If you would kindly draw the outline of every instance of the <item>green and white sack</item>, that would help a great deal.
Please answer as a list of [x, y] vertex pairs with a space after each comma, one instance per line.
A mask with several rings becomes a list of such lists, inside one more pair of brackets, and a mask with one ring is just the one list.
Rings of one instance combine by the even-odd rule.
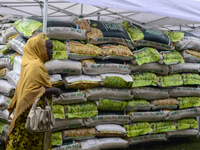
[[68, 60], [52, 60], [50, 61], [45, 63], [45, 65], [49, 73], [63, 73], [78, 74], [82, 74], [81, 65], [82, 64], [78, 61]]
[[0, 69], [3, 68], [7, 68], [12, 70], [13, 68], [13, 63], [10, 58], [0, 58]]
[[167, 139], [165, 134], [155, 134], [151, 135], [144, 135], [136, 137], [131, 138], [127, 138], [127, 140], [129, 143], [129, 145], [133, 145], [145, 143], [152, 142], [166, 141]]
[[[47, 27], [46, 32], [47, 37], [52, 38], [50, 39], [66, 40], [72, 39], [77, 40], [86, 40], [86, 30], [78, 29], [76, 29], [68, 27]], [[41, 33], [42, 31], [43, 33], [43, 29], [41, 28], [38, 29], [37, 28], [31, 37], [33, 37]]]
[[2, 94], [6, 96], [12, 97], [14, 94], [14, 90], [15, 88], [6, 80], [4, 80], [0, 79], [0, 94]]
[[200, 105], [200, 97], [196, 97], [193, 96], [189, 97], [178, 97], [179, 103], [179, 109], [181, 109], [193, 107], [199, 107]]
[[176, 121], [177, 130], [190, 129], [198, 129], [198, 124], [196, 120], [192, 118], [188, 118], [190, 119], [181, 119]]
[[154, 134], [159, 133], [173, 131], [177, 130], [176, 129], [176, 127], [174, 121], [164, 121], [162, 122], [152, 122], [151, 124], [153, 131]]
[[131, 72], [149, 72], [163, 75], [167, 75], [169, 72], [169, 67], [167, 65], [163, 65], [155, 62], [151, 63], [144, 64], [139, 66], [140, 65], [134, 65], [131, 63], [129, 63], [130, 69], [131, 67]]
[[60, 74], [52, 74], [54, 75], [49, 75], [51, 83], [53, 87], [61, 86], [63, 83], [63, 81]]
[[0, 110], [0, 121], [7, 123], [11, 123], [14, 113], [11, 114], [10, 118], [8, 118], [9, 114], [8, 110], [6, 109], [4, 110]]
[[106, 87], [121, 88], [128, 88], [132, 86], [133, 80], [130, 75], [126, 74], [128, 75], [117, 74], [113, 74], [109, 73], [111, 74], [101, 74], [100, 77], [102, 80], [102, 86]]
[[192, 108], [190, 109], [176, 110], [169, 113], [169, 114], [166, 118], [166, 120], [176, 120], [184, 118], [192, 118], [196, 117], [200, 115], [200, 108]]
[[54, 106], [53, 104], [52, 112], [55, 119], [65, 119], [65, 111], [64, 106], [56, 104]]
[[129, 123], [129, 116], [127, 115], [99, 115], [94, 117], [86, 119], [85, 120], [84, 122], [87, 127], [90, 127], [102, 124], [121, 124], [121, 125]]
[[148, 112], [134, 112], [130, 113], [130, 118], [132, 122], [139, 121], [160, 121], [165, 120], [165, 119], [168, 115], [170, 112], [171, 111], [164, 111], [158, 112], [160, 111], [156, 111], [152, 112], [150, 111]]
[[16, 88], [19, 78], [19, 75], [18, 75], [12, 70], [8, 72], [6, 72], [5, 79], [6, 79]]
[[183, 64], [179, 63], [180, 64], [171, 65], [169, 66], [170, 70], [170, 74], [183, 73], [189, 72], [192, 73], [198, 73], [200, 69], [200, 64], [194, 63], [187, 63]]
[[9, 99], [5, 96], [1, 94], [0, 95], [0, 110], [4, 110], [7, 109], [7, 108], [9, 105], [11, 101], [10, 99]]
[[74, 144], [66, 145], [65, 145], [58, 147], [51, 148], [51, 150], [81, 150], [81, 147], [79, 143]]
[[173, 89], [169, 91], [169, 95], [173, 97], [178, 97], [193, 96], [199, 96], [200, 98], [200, 89], [199, 88], [189, 87], [174, 87]]
[[83, 121], [83, 119], [56, 119], [56, 122], [55, 126], [52, 131], [54, 132], [63, 130], [75, 128], [84, 127], [85, 125]]
[[[191, 50], [185, 50], [181, 53], [183, 57], [185, 62], [196, 63], [200, 62], [200, 58], [198, 54], [200, 53], [196, 51], [195, 53], [195, 51]], [[191, 53], [192, 51], [193, 55]], [[196, 53], [197, 55], [194, 54]]]
[[116, 138], [114, 137], [112, 138], [108, 138], [92, 139], [84, 141], [82, 141], [80, 142], [82, 150], [94, 150], [109, 149], [117, 149], [121, 148], [122, 149], [126, 149], [128, 145], [128, 141], [125, 140], [121, 138], [116, 137]]
[[166, 133], [166, 137], [169, 138], [186, 137], [195, 136], [198, 136], [199, 135], [199, 131], [195, 129], [182, 129], [184, 130], [171, 131]]
[[126, 111], [130, 111], [143, 110], [149, 110], [154, 106], [145, 100], [133, 99], [135, 100], [132, 100], [128, 101], [128, 103], [126, 107]]
[[9, 43], [9, 48], [14, 50], [18, 53], [22, 55], [23, 55], [23, 49], [27, 41], [28, 40], [20, 35], [17, 36], [17, 37], [10, 40]]
[[112, 124], [105, 124], [103, 125], [99, 125], [95, 126], [95, 127], [97, 131], [97, 136], [104, 137], [124, 137], [126, 136], [126, 132], [125, 128], [120, 125]]
[[78, 90], [77, 92], [73, 92], [61, 93], [59, 97], [53, 97], [53, 99], [52, 99], [54, 104], [72, 104], [77, 103], [86, 102], [87, 100], [85, 93], [80, 91], [80, 93]]
[[134, 97], [133, 96], [131, 92], [132, 91], [128, 89], [124, 89], [110, 88], [99, 87], [97, 88], [87, 89], [86, 94], [86, 98], [87, 96], [88, 100], [93, 100], [91, 101], [99, 100], [99, 98], [113, 99], [118, 100], [130, 100]]
[[163, 76], [159, 76], [157, 77], [158, 81], [158, 86], [161, 87], [166, 87], [179, 86], [183, 85], [183, 83], [182, 76], [178, 74], [173, 74], [171, 75]]
[[52, 133], [51, 141], [51, 145], [54, 146], [61, 146], [63, 142], [62, 137], [62, 133], [60, 132], [54, 132], [56, 133]]
[[185, 73], [181, 74], [182, 76], [184, 85], [199, 85], [200, 83], [200, 75], [195, 73]]
[[161, 88], [145, 87], [137, 87], [139, 88], [134, 88], [133, 87], [132, 92], [134, 96], [134, 98], [144, 99], [147, 100], [151, 100], [164, 98], [168, 98], [169, 96], [168, 91], [170, 90]]
[[15, 36], [15, 35], [19, 34], [14, 27], [11, 27], [2, 32], [2, 38], [4, 43], [7, 43], [9, 39], [9, 37]]

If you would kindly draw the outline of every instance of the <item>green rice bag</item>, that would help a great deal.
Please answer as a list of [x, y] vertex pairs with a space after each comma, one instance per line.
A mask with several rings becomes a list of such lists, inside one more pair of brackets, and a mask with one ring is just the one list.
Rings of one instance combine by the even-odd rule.
[[187, 108], [192, 107], [200, 106], [200, 97], [178, 97], [179, 103], [179, 109]]
[[70, 105], [65, 105], [66, 109], [67, 109], [66, 112], [68, 114], [66, 114], [68, 118], [88, 118], [92, 117], [97, 116], [97, 107], [94, 103], [90, 102], [86, 102], [88, 103], [82, 103]]
[[139, 135], [148, 134], [146, 133], [151, 133], [153, 132], [151, 128], [151, 125], [147, 122], [139, 122], [137, 123], [125, 125], [126, 129], [127, 138], [128, 137], [134, 137]]
[[200, 75], [193, 73], [184, 73], [182, 74], [183, 80], [184, 85], [195, 85], [200, 84]]
[[137, 106], [135, 107], [140, 106], [151, 106], [151, 105], [148, 101], [144, 100], [134, 99], [135, 100], [128, 101], [127, 107], [128, 106], [133, 106], [131, 107]]
[[123, 88], [127, 88], [132, 86], [132, 82], [126, 82], [123, 78], [115, 76], [111, 77], [106, 77], [103, 83], [103, 86], [108, 87]]
[[37, 21], [29, 19], [24, 19], [26, 18], [18, 20], [14, 23], [14, 24], [19, 33], [21, 33], [23, 36], [28, 37], [32, 35], [35, 30], [41, 28], [43, 24]]
[[65, 119], [65, 114], [64, 107], [61, 105], [53, 105], [52, 112], [54, 116], [55, 119], [59, 118], [60, 119]]
[[135, 58], [138, 65], [143, 65], [141, 64], [155, 62], [160, 60], [160, 56], [156, 49], [148, 47], [146, 47], [139, 50], [135, 51], [132, 52]]
[[0, 53], [5, 54], [9, 51], [10, 51], [9, 47], [9, 43], [8, 43], [2, 48], [4, 49], [1, 49]]
[[132, 87], [136, 87], [147, 86], [151, 86], [149, 85], [156, 86], [157, 84], [157, 77], [154, 73], [144, 72], [142, 73], [137, 73], [131, 74], [131, 76], [133, 80], [133, 81]]
[[198, 129], [198, 124], [196, 120], [194, 119], [181, 119], [179, 120], [178, 121], [177, 126], [178, 130], [187, 129], [191, 128], [195, 128]]
[[52, 133], [51, 142], [52, 146], [61, 146], [63, 141], [62, 138], [62, 133], [60, 132], [54, 132], [56, 133]]
[[100, 99], [98, 107], [99, 110], [108, 110], [119, 111], [123, 111], [125, 108], [127, 104], [127, 102], [123, 101], [117, 101], [106, 99]]
[[0, 122], [0, 134], [2, 134], [5, 123], [1, 121]]
[[67, 59], [67, 55], [66, 46], [65, 44], [57, 40], [52, 40], [53, 44], [53, 53], [54, 51], [53, 55], [53, 59]]
[[176, 42], [181, 40], [180, 39], [184, 36], [184, 33], [180, 32], [170, 32], [169, 35], [170, 37], [172, 42]]
[[179, 63], [179, 62], [183, 64], [184, 64], [184, 60], [181, 54], [179, 53], [181, 52], [175, 51], [163, 51], [159, 53], [163, 56], [163, 61], [166, 65], [175, 64]]
[[177, 74], [171, 74], [173, 75], [162, 76], [158, 76], [159, 81], [158, 85], [162, 87], [175, 86], [183, 85], [183, 83], [181, 75]]
[[152, 122], [151, 124], [154, 131], [154, 135], [156, 133], [168, 132], [171, 131], [175, 131], [176, 129], [174, 121], [166, 121], [164, 122]]

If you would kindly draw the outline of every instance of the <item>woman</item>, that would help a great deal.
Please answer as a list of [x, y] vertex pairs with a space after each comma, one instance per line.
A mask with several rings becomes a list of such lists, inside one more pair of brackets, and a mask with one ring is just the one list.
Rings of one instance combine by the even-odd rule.
[[[9, 116], [15, 110], [14, 116], [11, 123], [8, 135], [6, 142], [6, 150], [43, 150], [44, 133], [40, 133], [32, 135], [25, 128], [27, 117], [32, 106], [36, 99], [45, 95], [47, 96], [53, 94], [58, 97], [60, 94], [60, 89], [56, 88], [52, 88], [48, 72], [44, 64], [46, 62], [52, 59], [53, 51], [52, 52], [53, 46], [52, 41], [48, 39], [44, 33], [39, 34], [39, 35], [32, 38], [28, 40], [23, 50], [23, 56], [21, 66], [21, 71], [20, 76], [15, 92], [15, 94], [8, 108]], [[42, 107], [44, 107], [43, 102], [41, 97], [39, 104]]]

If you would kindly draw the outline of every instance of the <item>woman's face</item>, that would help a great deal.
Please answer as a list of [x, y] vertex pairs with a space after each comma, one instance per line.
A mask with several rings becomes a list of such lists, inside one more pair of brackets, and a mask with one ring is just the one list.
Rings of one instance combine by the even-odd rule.
[[46, 48], [49, 60], [51, 60], [53, 56], [53, 44], [51, 40], [49, 38], [46, 42]]

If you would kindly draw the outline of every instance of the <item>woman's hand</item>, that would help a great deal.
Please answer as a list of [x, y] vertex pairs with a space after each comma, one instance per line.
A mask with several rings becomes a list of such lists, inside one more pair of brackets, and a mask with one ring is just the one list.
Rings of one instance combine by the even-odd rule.
[[56, 97], [59, 97], [61, 93], [61, 90], [58, 88], [52, 87], [54, 88], [47, 88], [45, 94], [46, 95], [54, 94]]

